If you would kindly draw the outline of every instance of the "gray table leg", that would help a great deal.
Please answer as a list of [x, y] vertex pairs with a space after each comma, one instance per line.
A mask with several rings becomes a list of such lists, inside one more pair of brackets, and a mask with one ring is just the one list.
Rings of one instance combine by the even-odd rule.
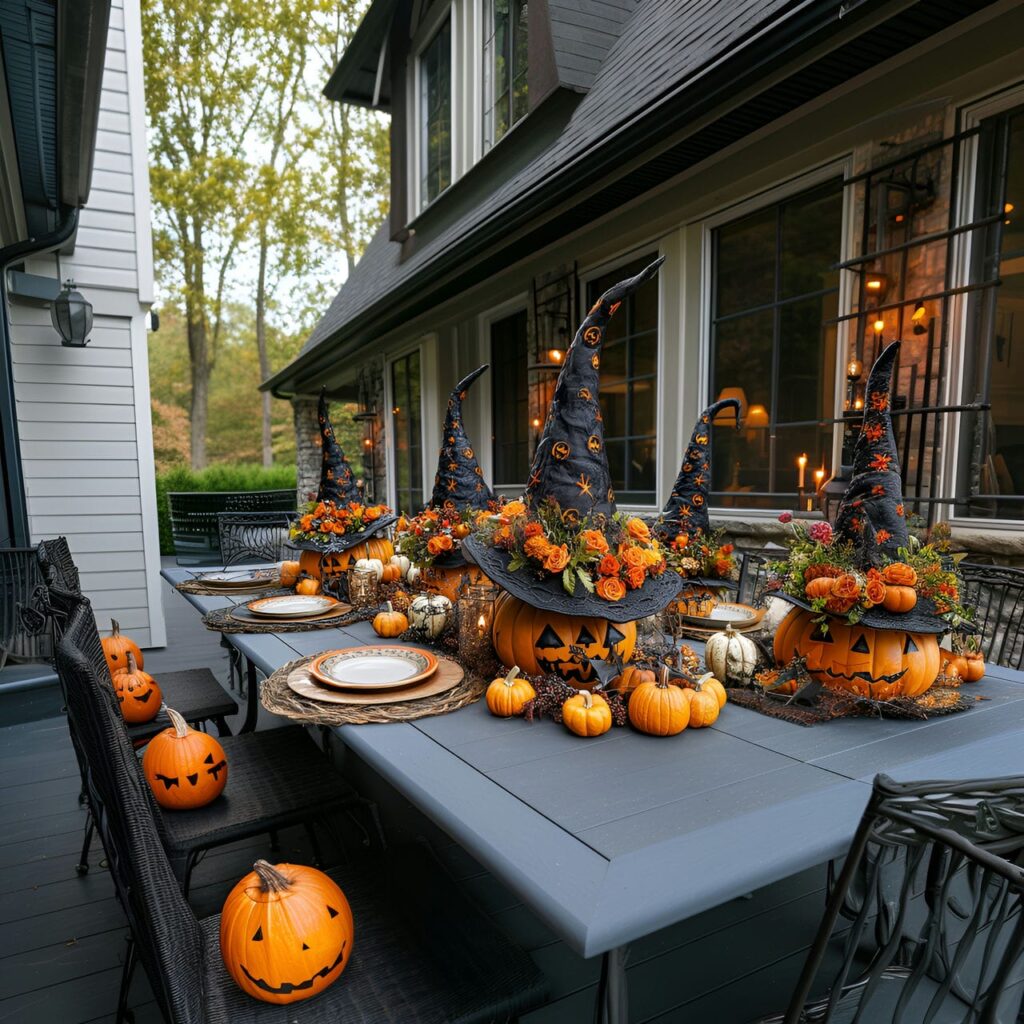
[[257, 724], [259, 709], [259, 687], [256, 666], [249, 658], [245, 658], [247, 685], [247, 705], [246, 716], [239, 733], [244, 733], [254, 731]]
[[603, 954], [601, 974], [597, 992], [597, 1001], [595, 1016], [597, 1024], [628, 1024], [629, 1012], [625, 963], [628, 946], [620, 946]]

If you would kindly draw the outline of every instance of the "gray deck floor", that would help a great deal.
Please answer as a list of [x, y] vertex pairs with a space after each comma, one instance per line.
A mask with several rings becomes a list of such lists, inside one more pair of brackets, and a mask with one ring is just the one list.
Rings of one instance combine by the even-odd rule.
[[[79, 779], [64, 720], [57, 718], [0, 729], [0, 997], [0, 1022], [79, 1024], [113, 1020], [127, 928], [97, 844], [88, 876], [75, 874], [86, 815], [78, 805]], [[628, 974], [632, 1023], [740, 1024], [784, 1004], [823, 906], [824, 871], [815, 868], [643, 939], [630, 949]], [[351, 762], [345, 766], [361, 789], [379, 802], [391, 837], [425, 836], [453, 875], [509, 934], [531, 953], [550, 981], [550, 1003], [524, 1017], [521, 1024], [586, 1024], [591, 1018], [599, 963], [580, 959], [482, 868], [364, 766]], [[211, 853], [197, 868], [191, 901], [200, 915], [217, 912], [229, 889], [259, 856], [309, 861], [303, 831], [283, 832], [281, 853], [271, 854], [268, 840], [256, 840]], [[215, 634], [205, 631], [186, 602], [164, 583], [169, 647], [146, 653], [146, 668], [158, 677], [160, 671], [208, 665], [226, 682], [228, 662]], [[131, 1000], [139, 1024], [161, 1019], [144, 977], [136, 977]]]

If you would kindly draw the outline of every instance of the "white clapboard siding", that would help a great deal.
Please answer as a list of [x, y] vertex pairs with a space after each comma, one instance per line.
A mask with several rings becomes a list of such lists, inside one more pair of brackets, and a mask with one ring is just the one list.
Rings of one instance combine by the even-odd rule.
[[31, 273], [72, 278], [94, 307], [94, 326], [87, 349], [63, 348], [45, 307], [15, 300], [11, 305], [13, 375], [27, 504], [33, 540], [65, 535], [102, 629], [106, 632], [113, 617], [143, 646], [165, 642], [160, 590], [145, 326], [146, 311], [153, 294], [151, 236], [142, 70], [140, 0], [112, 0], [90, 200], [81, 211], [73, 250], [61, 253], [59, 272], [54, 255], [29, 259], [26, 269]]

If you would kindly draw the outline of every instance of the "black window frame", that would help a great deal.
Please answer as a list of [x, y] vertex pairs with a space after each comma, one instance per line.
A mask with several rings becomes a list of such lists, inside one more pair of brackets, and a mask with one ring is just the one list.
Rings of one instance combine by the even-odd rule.
[[[488, 323], [488, 343], [491, 363], [492, 471], [493, 485], [499, 488], [525, 485], [530, 463], [530, 442], [529, 331], [528, 310], [524, 307], [496, 317]], [[496, 337], [496, 333], [514, 321], [521, 321], [522, 335], [515, 339], [515, 350], [510, 352], [507, 338]], [[508, 406], [512, 406], [512, 414], [507, 418], [502, 412]], [[508, 437], [510, 423], [513, 437]], [[514, 378], [509, 375], [514, 370]]]
[[[420, 348], [415, 348], [390, 361], [388, 370], [391, 396], [392, 457], [392, 483], [396, 509], [407, 512], [418, 512], [424, 504], [423, 449], [423, 360]], [[402, 487], [400, 461], [403, 457], [408, 460], [408, 484]], [[409, 428], [404, 447], [400, 447], [400, 417], [403, 417]], [[411, 387], [413, 363], [420, 383], [415, 395]], [[400, 388], [395, 375], [399, 367], [404, 367], [404, 386]]]
[[[453, 179], [453, 126], [454, 118], [453, 85], [453, 56], [452, 13], [450, 5], [427, 41], [417, 54], [416, 63], [417, 118], [416, 129], [418, 139], [416, 177], [419, 195], [419, 208], [423, 209], [433, 202], [451, 186]], [[427, 78], [436, 47], [439, 69], [447, 71], [447, 78], [438, 89], [438, 102], [428, 110], [429, 90]], [[439, 126], [445, 113], [447, 117], [447, 131], [439, 136], [436, 167], [431, 166], [431, 126], [437, 113]], [[436, 189], [431, 188], [431, 176], [436, 180]]]
[[[482, 11], [483, 39], [482, 114], [482, 149], [485, 153], [504, 138], [508, 133], [529, 111], [528, 76], [529, 54], [528, 31], [528, 0], [485, 0]], [[506, 73], [503, 77], [501, 93], [497, 92], [497, 9], [501, 2], [507, 6], [503, 60]], [[498, 106], [507, 97], [506, 119], [499, 131]], [[517, 69], [517, 63], [522, 56], [521, 68]]]

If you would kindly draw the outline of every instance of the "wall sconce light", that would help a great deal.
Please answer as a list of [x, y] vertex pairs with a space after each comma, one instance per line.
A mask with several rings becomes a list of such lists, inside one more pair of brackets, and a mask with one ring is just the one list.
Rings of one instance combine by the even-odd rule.
[[876, 334], [881, 334], [885, 327], [885, 323], [884, 319], [880, 318], [876, 318], [872, 323], [872, 327]]
[[1005, 202], [1003, 210], [1004, 214], [1007, 215], [1004, 221], [1005, 226], [1011, 223], [1009, 215], [1015, 208], [1013, 202]]
[[863, 371], [863, 365], [861, 361], [857, 359], [853, 359], [848, 362], [846, 370], [848, 380], [855, 381], [861, 378]]
[[865, 291], [868, 295], [880, 300], [885, 296], [889, 286], [889, 280], [888, 275], [882, 272], [866, 272], [864, 279], [864, 287]]
[[923, 302], [918, 302], [915, 307], [911, 316], [912, 330], [915, 335], [922, 335], [927, 333], [927, 328], [925, 324], [927, 313], [926, 308]]
[[93, 306], [75, 288], [74, 281], [69, 278], [65, 283], [63, 289], [52, 302], [50, 309], [51, 320], [54, 328], [62, 339], [62, 345], [66, 347], [86, 347], [93, 324]]
[[565, 353], [562, 349], [556, 348], [548, 349], [547, 358], [549, 363], [557, 365], [561, 365], [565, 357]]

